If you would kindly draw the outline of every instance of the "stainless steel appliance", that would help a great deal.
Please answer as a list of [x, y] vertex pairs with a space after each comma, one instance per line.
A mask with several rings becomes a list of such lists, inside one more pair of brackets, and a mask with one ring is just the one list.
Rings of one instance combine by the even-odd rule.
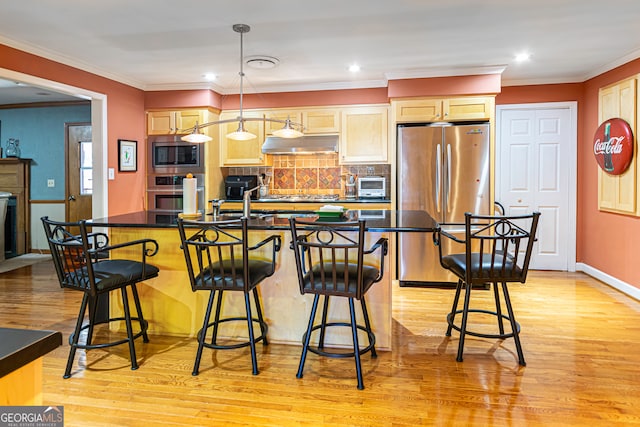
[[196, 143], [190, 143], [181, 141], [179, 136], [169, 135], [161, 135], [159, 136], [149, 136], [148, 144], [149, 150], [148, 155], [149, 171], [155, 174], [169, 174], [204, 173], [205, 169], [204, 164], [204, 144]]
[[382, 176], [364, 176], [357, 179], [357, 192], [358, 198], [385, 198], [386, 194], [386, 179]]
[[[148, 210], [152, 211], [175, 212], [183, 212], [183, 180], [186, 175], [168, 174], [162, 174], [158, 175], [147, 175], [147, 190]], [[204, 186], [204, 174], [193, 174], [198, 183], [197, 192], [197, 209], [202, 211], [206, 208], [204, 200], [205, 191]]]
[[[398, 155], [397, 180], [398, 208], [404, 210], [424, 210], [440, 223], [464, 222], [464, 213], [489, 214], [492, 203], [490, 199], [489, 176], [490, 166], [489, 123], [439, 123], [398, 126]], [[442, 268], [439, 263], [438, 248], [434, 246], [431, 234], [417, 233], [398, 233], [398, 278], [402, 286], [453, 283], [457, 281], [453, 275]], [[452, 248], [443, 248], [447, 251]]]
[[[243, 200], [244, 192], [252, 189], [258, 186], [258, 175], [231, 175], [225, 178], [225, 198], [228, 200]], [[255, 191], [250, 194], [251, 199], [256, 199], [260, 196], [258, 191]]]

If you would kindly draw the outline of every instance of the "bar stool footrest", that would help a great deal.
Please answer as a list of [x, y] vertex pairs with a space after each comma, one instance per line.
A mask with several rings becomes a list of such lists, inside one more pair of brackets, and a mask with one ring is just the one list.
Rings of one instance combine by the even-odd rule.
[[[355, 355], [353, 351], [348, 353], [335, 351], [326, 351], [321, 349], [317, 343], [314, 347], [310, 344], [308, 348], [308, 351], [321, 356], [336, 358], [341, 358], [354, 357]], [[363, 331], [367, 334], [370, 344], [363, 348], [359, 349], [358, 353], [361, 355], [371, 351], [375, 346], [375, 335], [365, 327], [360, 325], [355, 325], [358, 329]], [[351, 328], [351, 323], [343, 322], [331, 322], [324, 324], [325, 328], [332, 327], [347, 327]], [[316, 325], [312, 328], [312, 332], [321, 329], [323, 325]], [[302, 338], [303, 344], [306, 340], [306, 331]], [[376, 357], [375, 353], [372, 357]]]
[[[504, 339], [514, 337], [514, 332], [505, 333], [501, 334], [499, 333], [495, 334], [474, 332], [475, 331], [466, 330], [464, 335], [469, 335], [484, 338], [500, 339]], [[479, 313], [491, 315], [496, 317], [500, 317], [508, 322], [512, 321], [507, 315], [503, 314], [499, 316], [497, 312], [487, 310], [479, 309], [469, 309], [466, 313]], [[461, 327], [453, 323], [454, 315], [462, 314], [464, 310], [458, 310], [453, 313], [449, 313], [447, 316], [447, 322], [450, 327], [461, 333]], [[516, 321], [516, 333], [520, 334], [520, 324]], [[510, 323], [507, 324], [510, 326]]]
[[[234, 344], [217, 344], [205, 341], [203, 342], [203, 346], [212, 349], [234, 349], [246, 347], [251, 345], [251, 341], [247, 339], [247, 341]], [[267, 343], [265, 337], [267, 336], [268, 326], [263, 320], [262, 322], [257, 318], [252, 318], [252, 322], [257, 323], [260, 327], [260, 331], [265, 331], [257, 337], [254, 336], [254, 344], [264, 340], [265, 346]], [[204, 333], [214, 326], [218, 323], [218, 325], [222, 323], [236, 321], [248, 322], [246, 317], [232, 317], [221, 319], [217, 322], [215, 321], [208, 324]], [[200, 329], [197, 334], [197, 338], [199, 342], [204, 329]]]
[[[78, 343], [74, 344], [73, 341], [75, 333], [71, 333], [69, 337], [69, 345], [78, 349], [84, 349], [86, 350], [104, 348], [120, 345], [129, 342], [129, 337], [117, 341], [94, 344], [84, 344]], [[125, 317], [116, 317], [94, 322], [93, 326], [119, 321], [126, 321]], [[148, 329], [148, 321], [144, 320], [142, 323], [143, 326], [139, 332], [134, 333], [133, 340], [134, 340], [144, 335]], [[87, 330], [91, 325], [89, 324], [81, 326], [80, 331]], [[131, 322], [136, 321], [139, 326], [140, 323], [140, 319], [136, 317], [131, 317]]]

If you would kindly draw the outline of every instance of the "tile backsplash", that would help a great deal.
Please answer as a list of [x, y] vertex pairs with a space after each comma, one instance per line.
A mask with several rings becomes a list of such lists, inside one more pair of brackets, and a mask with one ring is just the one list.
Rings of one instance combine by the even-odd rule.
[[223, 168], [223, 175], [256, 175], [265, 174], [269, 179], [269, 193], [274, 194], [294, 194], [298, 193], [313, 194], [333, 194], [344, 195], [344, 177], [348, 174], [362, 176], [369, 175], [384, 176], [388, 189], [390, 185], [390, 164], [354, 165], [339, 165], [337, 152], [329, 154], [305, 155], [272, 155], [272, 166], [248, 167], [233, 167]]

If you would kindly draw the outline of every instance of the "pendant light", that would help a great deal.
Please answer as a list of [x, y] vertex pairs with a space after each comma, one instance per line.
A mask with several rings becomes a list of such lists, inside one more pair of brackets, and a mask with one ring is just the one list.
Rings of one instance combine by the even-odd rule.
[[238, 122], [238, 126], [237, 130], [226, 135], [227, 139], [239, 141], [250, 140], [258, 137], [252, 133], [247, 131], [244, 124], [247, 121], [253, 121], [276, 122], [284, 124], [283, 128], [273, 132], [273, 135], [284, 138], [297, 138], [303, 136], [302, 130], [303, 126], [298, 123], [292, 122], [289, 117], [285, 120], [266, 118], [243, 117], [243, 94], [244, 66], [243, 35], [251, 30], [248, 24], [234, 24], [232, 28], [236, 32], [240, 34], [240, 71], [239, 114], [237, 118], [233, 119], [214, 121], [200, 125], [196, 122], [195, 127], [188, 129], [191, 133], [180, 138], [185, 142], [200, 143], [210, 141], [212, 138], [200, 132], [200, 129], [213, 125], [225, 123]]

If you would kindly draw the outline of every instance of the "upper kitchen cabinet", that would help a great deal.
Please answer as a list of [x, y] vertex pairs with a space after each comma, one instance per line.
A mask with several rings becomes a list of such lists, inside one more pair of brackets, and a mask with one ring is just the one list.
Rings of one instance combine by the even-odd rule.
[[388, 159], [388, 120], [389, 108], [384, 106], [377, 107], [356, 107], [342, 109], [339, 154], [340, 164], [363, 163], [386, 163]]
[[[286, 121], [284, 120], [290, 119], [291, 122], [296, 123], [301, 123], [301, 114], [299, 111], [285, 110], [274, 110], [272, 111], [266, 111], [264, 114], [265, 118]], [[265, 121], [265, 133], [268, 137], [273, 134], [273, 132], [283, 128], [284, 124], [280, 122], [273, 122]]]
[[[256, 137], [250, 140], [242, 141], [228, 139], [226, 135], [237, 130], [238, 126], [238, 122], [234, 121], [229, 123], [219, 125], [220, 135], [220, 152], [221, 166], [239, 166], [243, 165], [258, 166], [266, 164], [267, 155], [263, 154], [261, 149], [265, 136], [265, 122], [261, 120], [256, 121], [245, 121], [244, 126], [246, 131], [253, 133]], [[238, 112], [225, 112], [220, 115], [220, 120], [232, 119], [238, 116]], [[256, 112], [249, 112], [243, 111], [243, 117], [248, 118], [262, 118], [264, 114]]]
[[493, 118], [495, 105], [495, 98], [492, 96], [484, 97], [470, 97], [444, 98], [427, 98], [400, 100], [393, 102], [395, 113], [395, 117], [396, 123], [415, 123], [439, 121], [457, 121], [480, 120], [489, 120]]
[[335, 134], [340, 132], [340, 109], [318, 109], [316, 110], [307, 110], [302, 112], [302, 123], [304, 127], [304, 134]]
[[[638, 215], [640, 210], [637, 200], [638, 185], [637, 180], [637, 157], [634, 152], [633, 158], [627, 170], [619, 175], [610, 175], [598, 167], [598, 203], [601, 210]], [[625, 120], [631, 127], [634, 137], [636, 137], [637, 97], [636, 78], [630, 78], [600, 89], [599, 94], [599, 124], [611, 118], [620, 118]]]
[[201, 124], [204, 123], [204, 114], [206, 110], [191, 109], [189, 110], [167, 111], [154, 111], [148, 112], [148, 116], [147, 135], [163, 135], [176, 133], [180, 130], [183, 130], [194, 127], [197, 122]]

